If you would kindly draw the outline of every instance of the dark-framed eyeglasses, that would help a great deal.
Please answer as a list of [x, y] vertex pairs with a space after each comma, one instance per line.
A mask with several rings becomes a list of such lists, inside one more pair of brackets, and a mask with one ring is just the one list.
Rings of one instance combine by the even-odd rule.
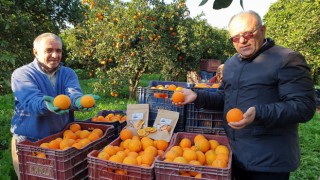
[[241, 34], [239, 34], [229, 38], [231, 42], [238, 43], [239, 43], [241, 37], [242, 37], [247, 40], [250, 40], [253, 36], [255, 31], [256, 31], [262, 27], [260, 26], [258, 27], [252, 31], [245, 32]]

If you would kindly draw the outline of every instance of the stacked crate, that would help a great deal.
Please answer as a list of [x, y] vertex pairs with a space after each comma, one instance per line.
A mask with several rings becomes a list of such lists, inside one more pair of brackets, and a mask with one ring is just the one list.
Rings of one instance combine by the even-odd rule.
[[200, 62], [200, 73], [201, 79], [203, 82], [207, 82], [208, 81], [213, 77], [215, 72], [216, 72], [218, 67], [221, 63], [221, 61], [220, 60], [212, 59], [202, 59]]
[[[164, 109], [166, 110], [179, 112], [179, 118], [174, 131], [179, 132], [184, 131], [185, 127], [185, 107], [176, 106], [172, 104], [171, 100], [172, 94], [173, 96], [174, 91], [165, 89], [159, 89], [153, 88], [158, 86], [159, 85], [166, 86], [172, 84], [176, 86], [176, 87], [191, 88], [191, 84], [184, 82], [180, 82], [160, 81], [150, 81], [149, 86], [145, 88], [138, 88], [138, 103], [141, 104], [149, 104], [149, 113], [148, 126], [152, 126], [155, 121], [156, 117], [157, 117], [158, 109]], [[154, 95], [158, 93], [165, 95], [162, 99]]]
[[[59, 179], [63, 180], [70, 179], [87, 179], [88, 175], [88, 169], [87, 156], [91, 151], [96, 149], [100, 149], [110, 143], [114, 136], [114, 130], [113, 126], [104, 125], [80, 122], [77, 122], [83, 130], [92, 130], [98, 128], [104, 131], [104, 135], [97, 140], [80, 149], [77, 149], [73, 147], [65, 150], [56, 150], [39, 147], [43, 143], [48, 142], [62, 136], [64, 131], [68, 129], [72, 123], [67, 126], [63, 131], [53, 135], [47, 137], [35, 142], [31, 142], [26, 140], [17, 144], [18, 153], [19, 161], [20, 180], [35, 179]], [[41, 158], [34, 155], [40, 152], [46, 154], [46, 158]]]
[[[197, 133], [202, 134], [210, 134], [225, 135], [225, 132], [223, 126], [223, 111], [210, 110], [201, 108], [199, 109], [195, 107], [194, 103], [190, 103], [186, 105], [186, 121], [185, 132]], [[198, 88], [196, 85], [192, 88], [192, 90], [197, 91], [201, 91], [216, 92], [218, 88], [212, 88], [213, 84], [209, 83], [204, 83], [208, 86], [207, 87], [203, 87], [203, 86]]]

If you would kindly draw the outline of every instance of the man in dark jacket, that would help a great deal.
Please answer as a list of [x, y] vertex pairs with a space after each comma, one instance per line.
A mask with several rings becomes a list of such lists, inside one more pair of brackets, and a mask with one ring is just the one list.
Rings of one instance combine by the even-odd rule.
[[185, 95], [185, 101], [181, 106], [194, 101], [197, 108], [214, 109], [224, 107], [224, 115], [232, 108], [239, 108], [244, 112], [243, 119], [238, 122], [225, 123], [225, 128], [233, 153], [233, 164], [232, 171], [235, 179], [270, 179], [274, 180], [279, 179], [289, 179], [290, 173], [298, 168], [300, 159], [300, 154], [298, 136], [298, 127], [299, 123], [304, 123], [308, 121], [313, 117], [316, 107], [314, 96], [314, 88], [312, 80], [310, 76], [310, 70], [304, 58], [301, 54], [290, 49], [275, 45], [275, 42], [269, 38], [265, 38], [266, 28], [262, 23], [260, 16], [255, 11], [244, 11], [232, 17], [229, 23], [229, 33], [234, 46], [238, 53], [225, 62], [223, 73], [224, 74], [221, 87], [216, 93], [212, 93], [204, 91], [194, 92], [188, 89], [181, 90]]

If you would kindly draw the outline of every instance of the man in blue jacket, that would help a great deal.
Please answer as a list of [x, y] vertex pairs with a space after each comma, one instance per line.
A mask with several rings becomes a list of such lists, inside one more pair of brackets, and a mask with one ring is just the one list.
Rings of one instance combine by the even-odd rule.
[[[91, 110], [91, 108], [83, 108], [80, 103], [80, 100], [83, 95], [76, 73], [71, 69], [62, 65], [61, 61], [62, 53], [62, 41], [57, 35], [50, 33], [45, 33], [38, 36], [34, 41], [33, 46], [34, 46], [33, 51], [35, 57], [34, 61], [15, 70], [12, 75], [11, 82], [12, 90], [14, 94], [14, 113], [11, 122], [11, 131], [13, 135], [12, 142], [12, 154], [14, 167], [17, 174], [18, 174], [18, 159], [16, 149], [16, 143], [20, 142], [24, 140], [36, 141], [40, 139], [62, 131], [65, 126], [70, 122], [74, 120], [73, 110]], [[69, 109], [65, 110], [61, 110], [57, 107], [53, 106], [53, 98], [60, 94], [64, 94], [70, 97], [71, 101], [71, 105]], [[96, 99], [100, 98], [98, 96], [92, 95]]]
[[243, 119], [238, 122], [224, 123], [225, 128], [233, 153], [233, 164], [232, 171], [235, 179], [255, 180], [268, 179], [276, 180], [289, 179], [290, 173], [298, 168], [300, 161], [300, 154], [298, 136], [298, 127], [299, 123], [304, 123], [312, 119], [315, 112], [316, 106], [314, 96], [314, 88], [312, 80], [310, 76], [310, 70], [304, 58], [301, 54], [290, 49], [275, 45], [275, 42], [269, 38], [265, 38], [266, 32], [266, 28], [262, 23], [260, 16], [255, 11], [244, 11], [232, 17], [229, 23], [229, 33], [234, 46], [238, 53], [226, 61], [224, 66], [222, 84], [218, 91], [214, 93], [204, 91], [194, 92], [188, 89], [181, 90], [185, 95], [185, 102], [179, 105], [184, 105], [191, 102], [195, 103], [196, 107], [208, 109], [221, 109], [223, 106], [225, 115], [231, 108], [239, 108], [244, 112]]

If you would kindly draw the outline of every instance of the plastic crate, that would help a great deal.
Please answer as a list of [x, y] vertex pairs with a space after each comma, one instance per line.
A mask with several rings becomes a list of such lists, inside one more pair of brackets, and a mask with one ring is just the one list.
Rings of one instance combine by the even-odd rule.
[[223, 116], [223, 111], [216, 111], [204, 109], [197, 109], [193, 103], [191, 103], [186, 105], [186, 121], [185, 132], [197, 133], [204, 134], [209, 134], [226, 135], [225, 131], [223, 127], [224, 123]]
[[203, 71], [212, 72], [216, 72], [216, 71], [218, 67], [221, 63], [221, 61], [220, 60], [212, 59], [202, 59], [200, 62], [200, 70]]
[[179, 144], [180, 141], [184, 138], [188, 138], [193, 140], [197, 133], [193, 133], [177, 132], [172, 138], [169, 146], [163, 155], [156, 158], [155, 165], [155, 175], [157, 180], [159, 179], [164, 180], [168, 180], [195, 179], [194, 177], [186, 177], [179, 174], [180, 171], [194, 171], [198, 172], [202, 174], [202, 179], [213, 180], [213, 179], [218, 180], [231, 180], [231, 172], [232, 156], [232, 152], [230, 147], [229, 142], [226, 136], [209, 135], [205, 134], [203, 135], [209, 140], [213, 139], [218, 141], [219, 143], [228, 147], [230, 151], [229, 156], [229, 160], [227, 168], [216, 168], [208, 166], [194, 166], [186, 164], [181, 164], [170, 162], [164, 162], [165, 155], [170, 149], [172, 147]]
[[[86, 122], [87, 122], [99, 124], [111, 125], [114, 126], [114, 133], [116, 136], [120, 134], [121, 130], [127, 125], [127, 121], [122, 122], [120, 123], [119, 121], [113, 122], [96, 122], [92, 121], [92, 118], [90, 118], [83, 121]], [[115, 114], [119, 114], [126, 115], [126, 111], [122, 110], [102, 110], [100, 111], [99, 111], [95, 117], [100, 116], [100, 115], [105, 117], [106, 116], [111, 113]]]
[[138, 104], [144, 104], [146, 103], [147, 93], [147, 88], [145, 87], [139, 87], [138, 86], [137, 91]]
[[[39, 147], [41, 143], [48, 142], [62, 136], [64, 130], [68, 129], [72, 123], [68, 124], [63, 131], [40, 140], [35, 142], [31, 142], [26, 140], [17, 144], [19, 163], [20, 180], [39, 179], [59, 179], [63, 180], [68, 179], [72, 179], [76, 180], [81, 179], [85, 179], [88, 177], [87, 158], [88, 153], [95, 149], [100, 149], [108, 144], [112, 139], [114, 135], [114, 126], [96, 124], [80, 122], [77, 122], [81, 127], [83, 129], [91, 130], [95, 128], [99, 128], [104, 131], [104, 135], [99, 139], [89, 144], [81, 149], [71, 148], [64, 150], [55, 150], [43, 148]], [[46, 154], [46, 158], [44, 160], [33, 155], [37, 152], [42, 152]]]
[[149, 96], [147, 100], [147, 102], [149, 105], [149, 113], [148, 126], [153, 126], [154, 123], [156, 119], [158, 113], [158, 109], [170, 110], [171, 111], [179, 112], [179, 118], [174, 130], [174, 132], [180, 132], [184, 131], [185, 127], [185, 106], [180, 107], [172, 104], [170, 98], [154, 98], [153, 96]]
[[[99, 151], [95, 150], [88, 154], [88, 163], [89, 175], [89, 179], [95, 179], [104, 180], [102, 179], [111, 180], [126, 180], [130, 179], [139, 180], [151, 180], [155, 179], [154, 172], [154, 163], [149, 167], [143, 167], [112, 162], [108, 160], [104, 160], [97, 158]], [[120, 175], [110, 171], [110, 169], [119, 169], [124, 170], [126, 171], [126, 175]], [[121, 141], [119, 137], [113, 141], [110, 145], [119, 146]]]

